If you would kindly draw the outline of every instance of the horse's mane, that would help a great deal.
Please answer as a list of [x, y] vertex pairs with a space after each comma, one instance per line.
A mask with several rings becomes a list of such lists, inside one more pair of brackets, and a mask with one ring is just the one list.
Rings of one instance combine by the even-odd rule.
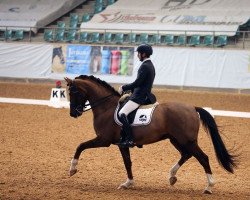
[[78, 76], [80, 77], [76, 77], [76, 79], [83, 79], [81, 80], [87, 79], [91, 80], [99, 84], [112, 91], [115, 95], [120, 96], [120, 95], [111, 85], [104, 81], [100, 79], [95, 77], [96, 76], [90, 75], [91, 76], [83, 75]]

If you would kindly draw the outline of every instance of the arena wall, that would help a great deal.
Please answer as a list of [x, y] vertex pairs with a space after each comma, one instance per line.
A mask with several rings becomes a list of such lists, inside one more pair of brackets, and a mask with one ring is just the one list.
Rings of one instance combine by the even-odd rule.
[[[0, 77], [4, 78], [16, 78], [57, 79], [61, 80], [64, 76], [75, 77], [81, 74], [92, 74], [110, 83], [126, 83], [135, 80], [137, 72], [140, 62], [137, 57], [134, 47], [89, 46], [73, 44], [40, 44], [30, 43], [26, 44], [8, 43], [2, 43], [0, 46]], [[154, 52], [152, 60], [156, 68], [156, 75], [155, 84], [163, 86], [194, 87], [241, 89], [249, 89], [250, 83], [250, 51], [246, 50], [203, 49], [197, 48], [193, 49], [189, 48], [176, 48], [154, 47]]]

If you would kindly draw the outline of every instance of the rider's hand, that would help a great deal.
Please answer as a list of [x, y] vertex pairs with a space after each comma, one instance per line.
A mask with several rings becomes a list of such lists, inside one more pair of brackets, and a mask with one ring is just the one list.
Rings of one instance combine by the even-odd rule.
[[121, 96], [123, 92], [123, 89], [121, 85], [118, 90], [118, 92]]

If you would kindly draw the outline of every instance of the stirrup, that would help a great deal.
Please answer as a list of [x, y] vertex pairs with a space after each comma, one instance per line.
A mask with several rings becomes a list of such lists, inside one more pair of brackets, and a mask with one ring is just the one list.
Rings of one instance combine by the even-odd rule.
[[119, 146], [120, 144], [125, 142], [125, 138], [121, 137], [120, 137], [119, 141], [116, 143], [114, 144], [117, 145]]
[[127, 140], [117, 143], [118, 146], [123, 148], [130, 147], [128, 148], [133, 148], [135, 145], [133, 141], [129, 140]]

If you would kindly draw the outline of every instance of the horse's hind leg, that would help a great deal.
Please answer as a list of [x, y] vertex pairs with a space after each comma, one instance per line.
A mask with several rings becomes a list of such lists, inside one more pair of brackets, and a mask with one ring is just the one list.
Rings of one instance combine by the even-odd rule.
[[170, 142], [174, 145], [176, 149], [180, 152], [181, 156], [180, 160], [172, 167], [169, 173], [169, 179], [170, 185], [174, 185], [176, 183], [177, 179], [177, 177], [175, 176], [180, 167], [192, 156], [186, 149], [175, 140], [174, 139], [170, 139]]
[[212, 194], [212, 188], [214, 185], [215, 184], [212, 176], [212, 172], [210, 167], [209, 160], [208, 156], [201, 150], [197, 143], [197, 141], [195, 141], [188, 145], [188, 149], [192, 155], [196, 158], [203, 167], [206, 173], [207, 179], [208, 180], [208, 184], [204, 191], [205, 194]]
[[118, 188], [119, 189], [123, 188], [126, 189], [134, 185], [133, 177], [132, 172], [132, 163], [131, 161], [129, 148], [123, 148], [119, 147], [120, 152], [121, 152], [124, 163], [127, 173], [128, 178], [127, 178], [126, 182], [122, 183]]

